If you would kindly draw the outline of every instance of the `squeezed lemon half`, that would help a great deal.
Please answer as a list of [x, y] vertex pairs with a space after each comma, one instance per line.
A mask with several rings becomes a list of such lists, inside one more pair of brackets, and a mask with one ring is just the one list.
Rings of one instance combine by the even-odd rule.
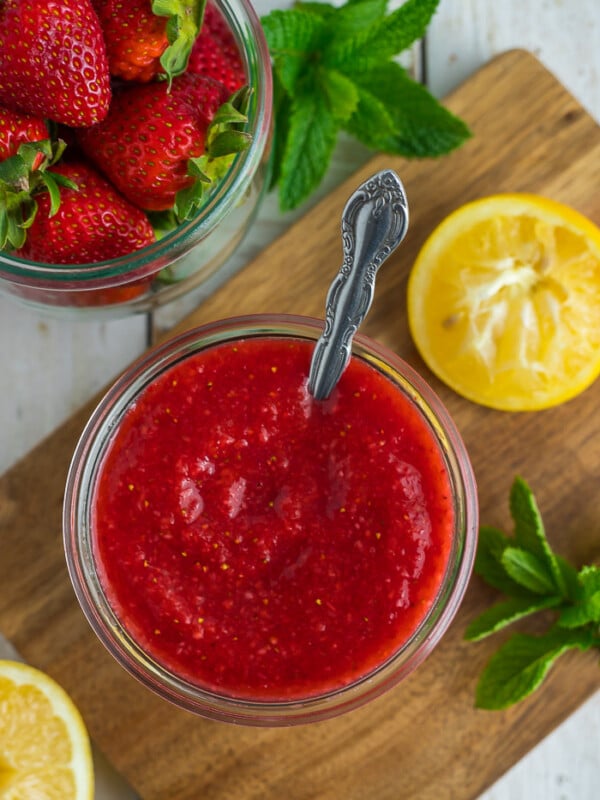
[[600, 229], [576, 210], [544, 197], [528, 194], [503, 194], [480, 199], [463, 206], [448, 216], [433, 232], [423, 246], [412, 269], [408, 285], [408, 317], [411, 334], [423, 359], [436, 375], [458, 393], [475, 402], [501, 410], [535, 410], [549, 407], [570, 399], [588, 387], [600, 373]]
[[93, 769], [89, 738], [79, 712], [63, 689], [52, 679], [42, 672], [20, 662], [0, 660], [0, 800], [91, 800], [94, 790]]

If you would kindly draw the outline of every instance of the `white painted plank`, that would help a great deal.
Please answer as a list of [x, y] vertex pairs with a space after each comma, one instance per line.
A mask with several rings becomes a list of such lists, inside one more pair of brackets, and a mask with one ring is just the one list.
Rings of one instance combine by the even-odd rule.
[[113, 379], [125, 366], [145, 349], [147, 322], [145, 316], [104, 322], [60, 320], [24, 306], [5, 296], [0, 296], [0, 472], [3, 472]]
[[429, 87], [437, 97], [442, 97], [457, 86], [491, 57], [511, 48], [523, 48], [532, 52], [556, 76], [596, 119], [600, 121], [600, 3], [596, 0], [504, 0], [493, 2], [489, 0], [442, 0], [427, 33], [427, 78]]

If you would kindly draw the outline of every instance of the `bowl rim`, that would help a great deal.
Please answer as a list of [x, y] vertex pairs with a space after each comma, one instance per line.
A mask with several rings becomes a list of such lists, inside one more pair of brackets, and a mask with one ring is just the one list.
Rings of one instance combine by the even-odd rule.
[[455, 496], [455, 539], [444, 579], [432, 606], [410, 639], [374, 670], [344, 687], [302, 699], [278, 700], [252, 700], [223, 694], [200, 687], [176, 675], [146, 653], [117, 617], [101, 585], [94, 559], [91, 529], [89, 522], [91, 488], [111, 432], [136, 396], [156, 377], [193, 353], [234, 339], [269, 336], [303, 338], [315, 342], [323, 328], [323, 321], [311, 317], [283, 314], [256, 314], [218, 320], [187, 331], [150, 350], [135, 362], [108, 390], [91, 415], [75, 449], [68, 475], [63, 508], [63, 537], [68, 570], [78, 601], [92, 629], [119, 664], [151, 690], [178, 706], [211, 719], [260, 726], [290, 725], [327, 719], [360, 706], [396, 685], [428, 656], [449, 626], [463, 598], [473, 566], [477, 539], [478, 509], [475, 478], [464, 443], [456, 426], [441, 401], [421, 376], [394, 352], [361, 333], [355, 337], [353, 353], [390, 378], [418, 407], [427, 421], [444, 457]]
[[249, 0], [210, 0], [224, 17], [237, 42], [253, 87], [250, 103], [249, 121], [252, 140], [247, 150], [237, 154], [228, 172], [198, 214], [151, 244], [123, 256], [98, 262], [78, 264], [42, 264], [0, 250], [0, 279], [24, 286], [36, 286], [58, 289], [62, 283], [69, 289], [81, 281], [79, 288], [90, 289], [97, 286], [108, 287], [131, 281], [154, 273], [183, 255], [216, 227], [239, 197], [243, 196], [260, 164], [270, 139], [273, 96], [273, 90], [269, 51], [259, 17]]

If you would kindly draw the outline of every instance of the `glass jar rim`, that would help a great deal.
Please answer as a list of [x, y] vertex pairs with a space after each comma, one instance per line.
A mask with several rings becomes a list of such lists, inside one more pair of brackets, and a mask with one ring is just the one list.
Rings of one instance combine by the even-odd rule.
[[239, 45], [251, 78], [253, 88], [250, 113], [252, 141], [247, 149], [236, 156], [225, 177], [197, 215], [178, 226], [155, 242], [129, 254], [95, 263], [58, 265], [37, 263], [5, 252], [0, 252], [0, 273], [10, 277], [11, 281], [27, 286], [33, 282], [51, 287], [63, 283], [83, 282], [90, 288], [97, 282], [112, 279], [143, 277], [149, 267], [164, 255], [171, 262], [186, 252], [186, 242], [200, 235], [207, 235], [223, 218], [239, 197], [244, 195], [269, 143], [271, 128], [273, 90], [269, 51], [259, 17], [249, 0], [212, 0], [223, 14]]
[[409, 640], [374, 670], [343, 687], [301, 699], [277, 700], [250, 700], [206, 689], [174, 674], [143, 650], [119, 620], [100, 584], [92, 551], [89, 520], [90, 491], [111, 432], [132, 401], [159, 375], [194, 353], [230, 341], [253, 337], [292, 337], [316, 341], [323, 327], [321, 320], [293, 315], [261, 315], [228, 318], [201, 326], [178, 336], [149, 351], [131, 366], [106, 393], [92, 414], [77, 445], [68, 475], [63, 514], [64, 544], [69, 572], [79, 603], [93, 630], [120, 665], [149, 688], [175, 704], [209, 718], [252, 725], [270, 726], [289, 725], [326, 719], [357, 707], [385, 692], [417, 667], [433, 649], [451, 622], [463, 597], [472, 569], [476, 547], [478, 512], [475, 479], [463, 441], [453, 421], [438, 397], [419, 374], [391, 350], [360, 333], [355, 337], [353, 353], [385, 375], [416, 404], [428, 423], [442, 454], [454, 489], [455, 521], [453, 548], [445, 576], [431, 608]]

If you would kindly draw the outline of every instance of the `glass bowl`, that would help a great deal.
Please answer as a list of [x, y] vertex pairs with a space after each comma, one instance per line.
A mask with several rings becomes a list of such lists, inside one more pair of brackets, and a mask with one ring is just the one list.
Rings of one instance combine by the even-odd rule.
[[[282, 315], [254, 315], [215, 322], [186, 333], [153, 350], [137, 361], [109, 390], [92, 415], [77, 446], [68, 476], [64, 505], [64, 542], [68, 567], [78, 601], [91, 626], [105, 646], [126, 670], [162, 697], [186, 709], [212, 719], [253, 725], [282, 726], [321, 720], [354, 709], [394, 686], [419, 665], [434, 648], [451, 622], [466, 589], [475, 555], [478, 515], [476, 484], [465, 447], [454, 424], [437, 396], [418, 374], [395, 354], [364, 336], [355, 336], [352, 361], [364, 362], [379, 374], [376, 379], [391, 382], [392, 395], [399, 391], [426, 431], [442, 470], [446, 470], [451, 501], [445, 559], [428, 568], [435, 574], [431, 596], [416, 617], [406, 641], [395, 640], [385, 658], [363, 673], [333, 687], [276, 697], [215, 688], [165, 665], [164, 660], [142, 644], [134, 626], [121, 619], [111, 599], [104, 566], [100, 565], [93, 527], [95, 498], [105, 454], [128, 411], [134, 407], [138, 399], [164, 372], [186, 365], [185, 360], [217, 352], [219, 347], [257, 338], [283, 340], [287, 346], [311, 346], [321, 334], [323, 323], [315, 319]], [[204, 380], [203, 387], [213, 385], [194, 372], [193, 382]], [[134, 489], [126, 480], [123, 484], [126, 504], [130, 501], [125, 489]], [[177, 543], [175, 556], [188, 556]], [[440, 501], [438, 487], [430, 508]], [[127, 567], [126, 584], [135, 581]], [[110, 475], [117, 474], [111, 461]], [[203, 586], [201, 593], [210, 594], [210, 590]], [[176, 379], [169, 373], [169, 386]], [[151, 625], [150, 633], [161, 633]]]
[[77, 265], [43, 265], [0, 252], [0, 290], [27, 304], [60, 316], [89, 317], [122, 317], [135, 312], [145, 312], [164, 304], [201, 285], [220, 268], [234, 251], [252, 223], [268, 182], [271, 131], [272, 89], [270, 58], [260, 22], [249, 0], [211, 0], [221, 13], [233, 34], [242, 57], [249, 85], [253, 88], [248, 129], [252, 136], [252, 143], [246, 151], [238, 155], [226, 176], [197, 215], [155, 243], [125, 256], [98, 263]]

